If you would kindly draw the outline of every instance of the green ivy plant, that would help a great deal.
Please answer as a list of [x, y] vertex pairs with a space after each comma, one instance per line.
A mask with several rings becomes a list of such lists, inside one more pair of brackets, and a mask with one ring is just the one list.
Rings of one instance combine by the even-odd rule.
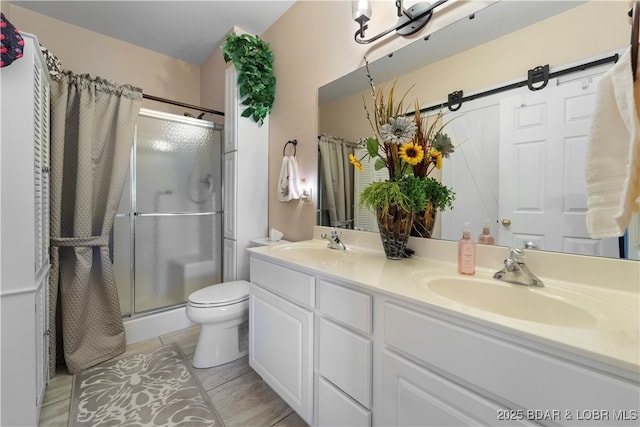
[[274, 100], [276, 79], [273, 73], [273, 54], [268, 44], [258, 37], [247, 34], [238, 35], [232, 33], [227, 36], [223, 49], [223, 57], [226, 63], [232, 60], [238, 72], [238, 83], [241, 102], [245, 107], [242, 113], [242, 117], [250, 117], [261, 126], [265, 118], [271, 110]]
[[424, 212], [428, 202], [432, 202], [437, 210], [451, 209], [455, 196], [453, 190], [442, 184], [433, 178], [429, 177], [416, 177], [412, 175], [405, 175], [400, 178], [395, 180], [377, 181], [370, 184], [360, 193], [360, 205], [368, 208], [373, 212], [380, 208], [385, 209], [392, 205], [397, 206], [405, 210], [417, 212]]
[[380, 208], [385, 210], [393, 205], [405, 210], [417, 212], [425, 207], [426, 203], [425, 196], [419, 179], [411, 175], [407, 175], [395, 180], [376, 181], [368, 185], [360, 194], [360, 205], [367, 207], [374, 213]]

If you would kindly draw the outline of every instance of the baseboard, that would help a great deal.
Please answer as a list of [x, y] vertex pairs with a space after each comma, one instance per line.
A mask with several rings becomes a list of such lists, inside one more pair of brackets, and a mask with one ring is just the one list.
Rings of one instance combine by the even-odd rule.
[[126, 320], [124, 322], [126, 337], [126, 343], [129, 344], [156, 337], [183, 329], [195, 325], [186, 316], [186, 308], [183, 306], [169, 310]]

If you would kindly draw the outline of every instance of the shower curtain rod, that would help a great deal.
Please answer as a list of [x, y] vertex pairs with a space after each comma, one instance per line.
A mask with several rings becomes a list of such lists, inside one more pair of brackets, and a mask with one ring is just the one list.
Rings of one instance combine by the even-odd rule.
[[168, 99], [154, 96], [153, 95], [143, 94], [143, 98], [151, 100], [170, 104], [196, 110], [205, 112], [210, 113], [216, 115], [224, 116], [224, 112], [219, 111], [198, 106]]

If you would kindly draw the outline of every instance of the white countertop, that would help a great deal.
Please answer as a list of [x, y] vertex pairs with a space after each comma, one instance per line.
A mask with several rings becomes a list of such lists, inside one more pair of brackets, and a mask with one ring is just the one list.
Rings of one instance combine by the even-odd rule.
[[[588, 285], [542, 276], [538, 270], [533, 270], [545, 283], [544, 289], [505, 284], [492, 278], [494, 272], [501, 268], [498, 262], [493, 269], [480, 265], [473, 277], [457, 274], [457, 263], [418, 256], [401, 260], [387, 260], [382, 250], [347, 243], [347, 252], [328, 249], [324, 240], [317, 239], [276, 246], [249, 248], [253, 255], [291, 264], [314, 274], [336, 279], [420, 305], [514, 335], [519, 336], [561, 349], [575, 355], [626, 371], [626, 376], [637, 381], [640, 370], [640, 296], [634, 283], [624, 283], [609, 287]], [[474, 307], [473, 300], [462, 303], [446, 297], [430, 288], [428, 281], [437, 278], [485, 283], [491, 291], [494, 285], [514, 287], [489, 301], [501, 313]], [[531, 320], [537, 309], [522, 303], [538, 297], [551, 301], [542, 321]], [[623, 281], [637, 279], [633, 268], [621, 276]], [[585, 314], [566, 322], [570, 313]], [[444, 252], [451, 251], [450, 242], [442, 242], [450, 245]], [[523, 295], [524, 291], [539, 295]]]

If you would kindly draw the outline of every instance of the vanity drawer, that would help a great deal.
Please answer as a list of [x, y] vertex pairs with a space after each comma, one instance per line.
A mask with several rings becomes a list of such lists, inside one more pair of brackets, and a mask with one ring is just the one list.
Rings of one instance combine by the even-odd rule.
[[311, 308], [315, 307], [315, 277], [311, 275], [294, 270], [251, 257], [250, 262], [250, 281], [279, 295], [292, 301]]
[[367, 408], [371, 408], [372, 378], [372, 341], [326, 319], [319, 318], [319, 356], [318, 367], [319, 373], [354, 399]]
[[372, 297], [364, 293], [353, 290], [344, 286], [339, 285], [323, 280], [319, 280], [317, 288], [317, 305], [322, 314], [368, 335], [372, 334]]
[[363, 427], [371, 425], [371, 412], [363, 408], [323, 378], [319, 376], [318, 381], [318, 426], [344, 426]]
[[555, 410], [564, 417], [557, 421], [563, 424], [579, 423], [578, 417], [581, 411], [595, 408], [607, 411], [611, 414], [639, 410], [640, 390], [638, 383], [621, 379], [545, 353], [538, 352], [520, 345], [472, 330], [464, 328], [457, 324], [449, 323], [428, 314], [388, 302], [384, 306], [384, 340], [386, 345], [396, 349], [436, 369], [457, 382], [467, 384], [474, 389], [480, 388], [498, 397], [509, 407]]

